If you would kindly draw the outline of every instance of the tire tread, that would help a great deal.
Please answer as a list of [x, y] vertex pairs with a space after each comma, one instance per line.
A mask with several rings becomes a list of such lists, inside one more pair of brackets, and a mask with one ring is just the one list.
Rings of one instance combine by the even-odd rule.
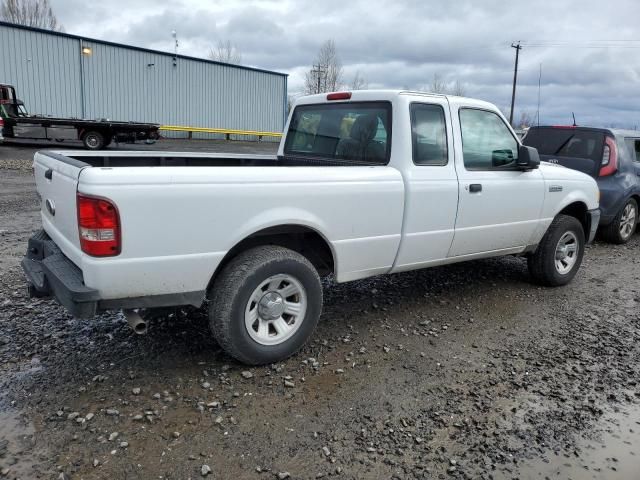
[[[560, 214], [555, 217], [534, 253], [528, 257], [528, 267], [531, 275], [535, 282], [545, 286], [559, 286], [564, 284], [570, 282], [580, 266], [584, 249], [584, 232], [581, 224], [576, 218], [571, 216]], [[570, 226], [576, 227], [582, 233], [581, 244], [582, 252], [579, 253], [580, 257], [573, 273], [566, 282], [559, 282], [556, 276], [555, 267], [549, 264], [549, 255], [555, 255], [555, 250], [557, 241], [553, 235], [560, 229], [566, 230]]]
[[608, 225], [602, 227], [601, 231], [601, 235], [604, 240], [610, 243], [617, 244], [624, 244], [628, 242], [632, 237], [633, 233], [625, 240], [621, 237], [619, 229], [619, 224], [624, 210], [627, 205], [631, 202], [635, 203], [636, 209], [636, 225], [637, 227], [638, 209], [638, 205], [636, 201], [632, 198], [625, 203], [616, 216], [612, 222]]
[[[215, 312], [210, 308], [209, 318], [210, 328], [221, 348], [230, 355], [243, 363], [255, 365], [262, 363], [239, 348], [234, 341], [230, 328], [236, 294], [246, 282], [249, 275], [258, 268], [274, 261], [285, 260], [295, 260], [305, 265], [315, 275], [315, 279], [320, 286], [320, 278], [316, 270], [308, 259], [299, 253], [281, 246], [268, 245], [251, 248], [239, 254], [226, 265], [215, 280], [209, 293], [210, 307], [215, 307]], [[293, 350], [290, 354], [296, 353]]]

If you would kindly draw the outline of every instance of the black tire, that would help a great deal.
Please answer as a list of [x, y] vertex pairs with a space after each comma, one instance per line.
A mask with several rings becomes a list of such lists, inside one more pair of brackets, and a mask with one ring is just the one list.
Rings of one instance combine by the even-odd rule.
[[[601, 235], [603, 239], [611, 243], [618, 244], [625, 244], [631, 239], [636, 229], [638, 220], [638, 205], [635, 199], [630, 198], [624, 205], [610, 224], [601, 229]], [[633, 224], [630, 230], [625, 229], [625, 233], [621, 231], [624, 217], [628, 208], [633, 209], [633, 215], [634, 217]]]
[[105, 144], [105, 139], [103, 134], [97, 131], [86, 131], [82, 137], [82, 141], [84, 145], [87, 150], [99, 150], [103, 148]]
[[[214, 336], [225, 352], [241, 362], [252, 365], [268, 364], [280, 361], [292, 355], [304, 345], [315, 329], [322, 310], [322, 288], [319, 275], [308, 259], [296, 252], [280, 246], [259, 246], [243, 252], [229, 262], [216, 278], [209, 292], [209, 323]], [[245, 325], [245, 312], [251, 307], [250, 298], [262, 284], [275, 275], [287, 275], [297, 280], [304, 290], [307, 304], [306, 311], [292, 336], [275, 345], [265, 345], [254, 339]], [[257, 322], [264, 321], [259, 318]]]
[[[584, 253], [585, 243], [585, 236], [582, 224], [576, 218], [565, 215], [558, 215], [552, 222], [542, 239], [537, 249], [528, 259], [528, 265], [530, 273], [535, 282], [547, 286], [558, 286], [565, 285], [571, 281], [577, 272], [581, 264]], [[565, 272], [560, 272], [556, 264], [556, 252], [560, 239], [570, 233], [573, 235], [577, 244], [575, 255], [575, 261], [570, 269]]]

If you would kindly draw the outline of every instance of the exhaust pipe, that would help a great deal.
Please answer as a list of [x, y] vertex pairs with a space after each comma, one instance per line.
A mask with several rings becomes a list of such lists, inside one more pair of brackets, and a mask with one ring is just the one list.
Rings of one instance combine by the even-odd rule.
[[138, 335], [142, 335], [147, 333], [147, 323], [140, 315], [138, 309], [124, 309], [123, 312], [128, 323], [131, 329]]

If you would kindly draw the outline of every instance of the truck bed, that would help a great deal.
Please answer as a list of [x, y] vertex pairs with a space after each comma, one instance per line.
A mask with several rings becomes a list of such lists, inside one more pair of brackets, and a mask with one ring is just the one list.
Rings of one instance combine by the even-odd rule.
[[[217, 266], [235, 243], [256, 233], [283, 224], [300, 226], [316, 231], [333, 241], [338, 281], [346, 281], [388, 271], [392, 266], [400, 241], [404, 201], [404, 183], [399, 170], [389, 166], [368, 167], [345, 163], [333, 169], [325, 162], [320, 167], [305, 159], [278, 158], [274, 155], [235, 155], [231, 154], [115, 151], [106, 154], [72, 151], [42, 151], [35, 154], [34, 174], [42, 205], [41, 209], [43, 228], [67, 259], [82, 271], [85, 285], [99, 291], [102, 299], [142, 298], [151, 295], [170, 295], [194, 292], [202, 298], [208, 282]], [[108, 262], [82, 253], [79, 238], [77, 207], [77, 194], [108, 199], [118, 208], [122, 238], [122, 252]], [[285, 166], [295, 164], [305, 168], [261, 168], [257, 165]], [[176, 275], [177, 270], [189, 274]]]

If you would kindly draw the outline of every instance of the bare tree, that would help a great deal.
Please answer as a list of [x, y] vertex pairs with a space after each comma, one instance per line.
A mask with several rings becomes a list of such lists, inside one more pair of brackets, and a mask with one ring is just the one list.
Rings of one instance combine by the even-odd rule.
[[448, 85], [442, 78], [440, 74], [434, 72], [431, 84], [428, 90], [433, 93], [437, 93], [446, 94], [448, 89]]
[[50, 30], [57, 31], [64, 31], [63, 27], [58, 21], [48, 0], [3, 0], [0, 6], [0, 20], [22, 25]]
[[369, 88], [368, 82], [365, 78], [361, 76], [359, 71], [356, 71], [356, 73], [352, 81], [350, 86], [351, 90], [365, 90]]
[[530, 112], [526, 111], [521, 111], [519, 120], [515, 126], [515, 127], [520, 128], [526, 128], [532, 126], [534, 123], [535, 115]]
[[235, 64], [241, 64], [242, 60], [242, 54], [236, 45], [227, 40], [226, 42], [220, 41], [217, 44], [216, 48], [211, 48], [208, 57], [212, 60], [224, 63]]
[[420, 87], [419, 90], [448, 95], [462, 96], [466, 96], [466, 89], [463, 83], [459, 79], [452, 83], [446, 82], [439, 73], [434, 73], [431, 84], [427, 86]]
[[330, 39], [323, 43], [320, 49], [312, 67], [305, 75], [305, 93], [310, 94], [327, 92], [340, 90], [343, 83], [343, 67], [337, 52], [336, 46], [334, 41]]
[[449, 95], [450, 94], [456, 96], [466, 96], [466, 89], [464, 85], [459, 81], [461, 80], [456, 80], [451, 87], [448, 88]]

